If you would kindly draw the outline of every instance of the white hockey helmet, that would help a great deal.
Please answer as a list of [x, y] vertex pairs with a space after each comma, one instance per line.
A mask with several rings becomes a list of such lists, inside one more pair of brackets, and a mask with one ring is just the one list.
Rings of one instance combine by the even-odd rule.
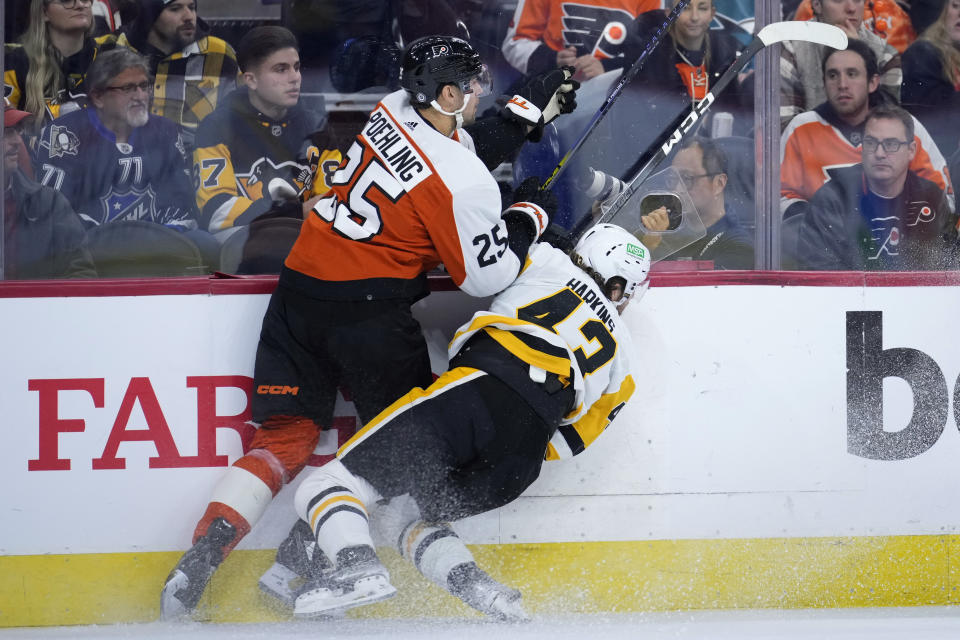
[[621, 309], [629, 299], [639, 300], [643, 295], [649, 284], [648, 277], [651, 265], [650, 252], [639, 239], [619, 226], [604, 223], [593, 226], [579, 239], [574, 250], [583, 260], [586, 265], [601, 275], [604, 280], [604, 294], [610, 297], [611, 293], [611, 280], [615, 278], [622, 279], [623, 294], [621, 298], [615, 301]]

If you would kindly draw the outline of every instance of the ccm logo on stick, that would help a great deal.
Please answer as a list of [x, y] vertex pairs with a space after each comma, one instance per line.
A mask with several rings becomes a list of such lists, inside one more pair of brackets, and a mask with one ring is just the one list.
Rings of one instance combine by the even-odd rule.
[[662, 146], [662, 150], [665, 155], [670, 153], [671, 150], [693, 126], [699, 119], [709, 108], [713, 103], [715, 99], [713, 93], [707, 93], [705, 97], [697, 105], [681, 123], [671, 136]]
[[[947, 423], [950, 400], [947, 381], [941, 369], [930, 356], [919, 350], [905, 347], [884, 349], [882, 342], [882, 311], [846, 312], [847, 385], [847, 449], [849, 453], [865, 458], [879, 460], [901, 460], [917, 456], [931, 448], [940, 437]], [[913, 411], [907, 426], [895, 431], [883, 427], [883, 380], [891, 377], [902, 379], [910, 386], [913, 396]], [[955, 412], [960, 405], [960, 377], [954, 385], [953, 403]]]

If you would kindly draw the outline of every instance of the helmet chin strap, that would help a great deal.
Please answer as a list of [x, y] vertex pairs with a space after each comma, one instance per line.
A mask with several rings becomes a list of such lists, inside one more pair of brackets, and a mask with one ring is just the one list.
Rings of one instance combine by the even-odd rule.
[[445, 115], [454, 117], [456, 121], [455, 130], [461, 128], [463, 124], [463, 112], [468, 105], [472, 94], [470, 93], [464, 93], [464, 101], [462, 106], [457, 110], [450, 112], [444, 110], [435, 99], [429, 105], [439, 112]]

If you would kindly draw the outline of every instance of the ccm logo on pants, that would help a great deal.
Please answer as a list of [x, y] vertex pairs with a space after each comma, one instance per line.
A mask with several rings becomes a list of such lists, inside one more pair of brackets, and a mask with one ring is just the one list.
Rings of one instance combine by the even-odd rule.
[[293, 387], [284, 385], [259, 385], [256, 390], [256, 393], [260, 395], [284, 395], [288, 394], [297, 396], [299, 389], [298, 385]]

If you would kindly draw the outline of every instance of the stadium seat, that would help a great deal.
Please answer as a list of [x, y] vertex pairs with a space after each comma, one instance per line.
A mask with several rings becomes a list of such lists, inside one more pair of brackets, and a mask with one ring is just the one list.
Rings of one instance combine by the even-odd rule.
[[298, 237], [302, 222], [300, 218], [280, 217], [262, 217], [249, 224], [248, 234], [241, 253], [241, 258], [235, 273], [247, 275], [256, 274], [278, 274], [287, 255]]
[[208, 270], [195, 243], [182, 233], [159, 224], [140, 220], [124, 220], [101, 225], [88, 230], [88, 247], [100, 277], [150, 277], [204, 275]]
[[220, 253], [220, 270], [225, 273], [236, 273], [242, 259], [244, 247], [247, 241], [249, 233], [249, 226], [241, 226], [236, 228], [222, 243]]

